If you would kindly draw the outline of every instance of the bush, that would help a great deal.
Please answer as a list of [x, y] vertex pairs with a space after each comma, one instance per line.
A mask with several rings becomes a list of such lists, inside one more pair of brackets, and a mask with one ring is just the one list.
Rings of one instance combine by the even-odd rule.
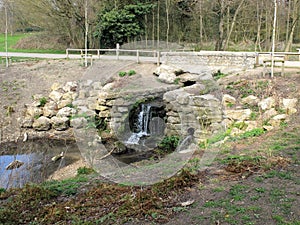
[[123, 77], [127, 75], [127, 72], [124, 71], [120, 71], [119, 74], [120, 77]]
[[163, 138], [163, 139], [158, 146], [163, 150], [168, 151], [172, 151], [176, 149], [179, 143], [179, 137], [174, 135], [170, 136], [167, 136]]
[[93, 173], [95, 171], [91, 168], [83, 167], [79, 167], [77, 170], [77, 175], [85, 175]]
[[41, 97], [43, 98], [40, 98], [39, 102], [41, 107], [45, 106], [45, 105], [47, 102], [47, 98], [45, 97]]
[[128, 72], [128, 76], [131, 76], [136, 74], [136, 71], [134, 70], [129, 70]]

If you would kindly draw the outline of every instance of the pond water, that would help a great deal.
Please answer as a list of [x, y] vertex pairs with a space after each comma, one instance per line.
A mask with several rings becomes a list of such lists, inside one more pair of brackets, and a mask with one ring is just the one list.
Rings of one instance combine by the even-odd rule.
[[[4, 188], [21, 187], [30, 182], [38, 183], [45, 180], [54, 172], [59, 169], [75, 162], [81, 158], [80, 152], [75, 142], [61, 140], [41, 139], [37, 139], [24, 142], [17, 142], [19, 143], [12, 142], [1, 144], [0, 151], [0, 188]], [[9, 164], [17, 159], [24, 164], [19, 167], [11, 170], [6, 169]], [[55, 156], [60, 154], [61, 152], [65, 153], [63, 158], [54, 162], [50, 159]]]

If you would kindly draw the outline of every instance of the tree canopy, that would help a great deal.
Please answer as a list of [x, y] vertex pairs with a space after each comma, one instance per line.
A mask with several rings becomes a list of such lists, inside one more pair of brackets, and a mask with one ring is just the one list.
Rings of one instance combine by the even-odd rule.
[[[274, 0], [155, 0], [115, 0], [111, 1], [105, 0], [21, 0], [15, 1], [1, 0], [0, 11], [4, 10], [4, 5], [8, 6], [9, 26], [10, 31], [23, 30], [27, 28], [36, 28], [44, 31], [51, 35], [59, 35], [68, 47], [84, 47], [85, 21], [88, 20], [88, 36], [90, 48], [111, 47], [117, 43], [123, 43], [134, 40], [152, 40], [174, 42], [181, 44], [192, 44], [198, 49], [232, 50], [234, 45], [241, 47], [245, 44], [249, 50], [264, 51], [270, 51], [271, 45]], [[278, 0], [278, 15], [279, 19], [276, 25], [277, 30], [276, 41], [278, 50], [287, 51], [299, 46], [300, 40], [300, 7], [299, 0]], [[88, 18], [85, 18], [85, 5], [87, 1]], [[2, 15], [0, 23], [4, 24], [4, 19]]]
[[129, 41], [134, 38], [144, 34], [145, 32], [145, 27], [142, 21], [143, 16], [150, 12], [152, 5], [148, 4], [140, 4], [135, 5], [127, 5], [120, 9], [118, 8], [114, 8], [111, 10], [100, 13], [97, 21], [96, 30], [93, 35], [100, 41], [100, 46], [105, 47], [114, 47], [117, 43], [122, 44]]

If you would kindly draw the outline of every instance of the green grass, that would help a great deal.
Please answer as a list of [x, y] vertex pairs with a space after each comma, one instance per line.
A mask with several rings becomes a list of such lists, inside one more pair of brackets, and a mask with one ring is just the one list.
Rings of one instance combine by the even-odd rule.
[[[16, 33], [13, 35], [8, 34], [7, 41], [8, 48], [8, 52], [17, 52], [36, 53], [57, 53], [57, 54], [61, 53], [65, 53], [66, 52], [62, 50], [48, 49], [17, 49], [13, 47], [17, 44], [17, 42], [23, 38], [25, 38], [29, 37], [35, 34], [29, 33]], [[0, 34], [0, 52], [5, 52], [5, 34]]]
[[[8, 46], [8, 51], [13, 51], [17, 50], [13, 48], [14, 44], [15, 46], [17, 42], [21, 39], [29, 36], [31, 34], [25, 34], [20, 33], [16, 34], [12, 35], [14, 36], [8, 35], [7, 41], [9, 42], [7, 42]], [[0, 34], [0, 50], [1, 52], [5, 52], [5, 34]]]

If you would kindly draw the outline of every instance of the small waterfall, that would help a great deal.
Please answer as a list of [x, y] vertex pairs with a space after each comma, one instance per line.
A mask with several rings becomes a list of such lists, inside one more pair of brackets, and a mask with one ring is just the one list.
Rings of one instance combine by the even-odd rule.
[[137, 120], [135, 126], [136, 124], [136, 132], [132, 133], [132, 134], [127, 141], [128, 144], [138, 144], [139, 141], [141, 137], [149, 135], [149, 125], [151, 118], [151, 105], [149, 104], [141, 104], [141, 111], [139, 112]]

